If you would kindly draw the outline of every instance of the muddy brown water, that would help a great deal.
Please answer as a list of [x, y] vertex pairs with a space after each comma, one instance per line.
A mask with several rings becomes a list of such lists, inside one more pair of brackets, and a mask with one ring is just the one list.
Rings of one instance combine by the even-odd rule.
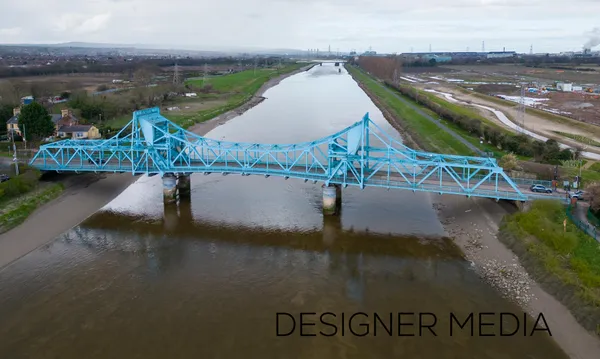
[[[344, 189], [341, 217], [322, 218], [321, 209], [321, 186], [293, 179], [210, 175], [193, 175], [191, 199], [175, 207], [163, 207], [160, 177], [143, 177], [98, 213], [42, 248], [27, 255], [0, 272], [0, 358], [456, 358], [566, 358], [545, 331], [529, 336], [533, 323], [528, 322], [527, 336], [523, 336], [523, 312], [481, 281], [451, 241], [446, 238], [427, 194], [379, 189]], [[336, 132], [360, 119], [367, 110], [374, 121], [399, 138], [381, 114], [345, 71], [340, 74], [334, 65], [322, 65], [287, 79], [265, 93], [268, 100], [210, 133], [210, 137], [235, 141], [292, 142], [312, 140]], [[462, 322], [471, 313], [496, 312], [485, 320], [496, 325], [483, 328], [485, 333], [499, 333], [498, 312], [512, 312], [521, 318], [519, 335], [503, 337], [481, 337], [476, 319], [474, 335], [450, 320], [451, 313]], [[307, 323], [325, 315], [325, 321], [336, 325], [337, 335], [300, 336], [300, 316]], [[417, 312], [416, 317], [401, 315], [402, 323], [418, 322], [420, 312], [426, 326], [437, 320], [431, 331], [408, 325], [401, 327], [401, 333], [416, 336], [398, 336], [398, 312]], [[303, 334], [319, 333], [333, 334], [333, 326], [322, 323], [302, 327]], [[280, 312], [295, 316], [296, 330], [288, 336], [277, 336], [291, 331], [291, 320]], [[504, 319], [505, 331], [515, 328], [509, 317]], [[358, 312], [368, 313], [369, 320], [360, 314], [348, 325], [349, 317]], [[366, 331], [365, 323], [370, 323], [368, 335], [360, 337]]]

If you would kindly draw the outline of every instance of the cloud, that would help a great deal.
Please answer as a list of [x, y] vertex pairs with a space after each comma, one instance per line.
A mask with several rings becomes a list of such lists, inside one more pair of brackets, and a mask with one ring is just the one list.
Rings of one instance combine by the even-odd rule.
[[72, 13], [67, 13], [60, 16], [55, 24], [56, 30], [63, 32], [70, 32], [76, 34], [82, 34], [100, 31], [105, 28], [108, 22], [111, 17], [110, 13], [96, 15], [92, 16], [88, 15]]
[[13, 27], [11, 28], [0, 28], [0, 36], [16, 36], [20, 34], [22, 29], [19, 27]]
[[[539, 51], [577, 50], [590, 38], [584, 32], [599, 26], [600, 0], [569, 0], [569, 6], [565, 6], [565, 0], [362, 0], [221, 0], [217, 1], [161, 0], [61, 0], [49, 7], [44, 0], [0, 1], [0, 13], [4, 14], [2, 26], [6, 29], [21, 28], [20, 32], [0, 30], [0, 43], [47, 43], [69, 41], [79, 41], [136, 44], [164, 44], [170, 47], [200, 48], [217, 47], [317, 48], [325, 49], [329, 46], [344, 51], [355, 49], [362, 51], [371, 47], [380, 52], [405, 52], [411, 49], [427, 50], [430, 43], [434, 49], [460, 50], [480, 48], [483, 40], [489, 50], [513, 49], [519, 51], [528, 51], [531, 44]], [[29, 14], [43, 8], [43, 16], [34, 17]], [[559, 30], [557, 24], [566, 24]]]

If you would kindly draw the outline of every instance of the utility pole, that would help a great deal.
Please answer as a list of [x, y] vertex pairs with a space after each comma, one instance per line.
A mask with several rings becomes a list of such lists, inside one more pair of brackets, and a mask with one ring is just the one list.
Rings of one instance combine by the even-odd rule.
[[15, 165], [15, 173], [17, 177], [19, 174], [18, 158], [17, 153], [16, 145], [14, 139], [14, 133], [13, 131], [11, 138], [12, 136], [13, 148], [13, 161]]
[[205, 62], [203, 69], [203, 77], [202, 86], [204, 87], [206, 85], [207, 73], [207, 65]]
[[525, 124], [524, 126], [525, 118], [525, 86], [522, 82], [521, 85], [521, 89], [519, 105], [519, 113], [521, 121], [522, 132], [526, 131], [525, 130]]
[[27, 150], [27, 146], [26, 133], [26, 127], [24, 123], [23, 125], [23, 135], [24, 149]]
[[179, 70], [178, 65], [179, 64], [175, 63], [174, 71], [173, 82], [174, 85], [178, 85], [179, 83]]

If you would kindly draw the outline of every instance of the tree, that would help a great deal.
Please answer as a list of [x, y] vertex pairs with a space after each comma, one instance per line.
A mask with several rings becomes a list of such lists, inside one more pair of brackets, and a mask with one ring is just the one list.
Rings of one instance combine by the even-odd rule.
[[26, 141], [38, 141], [42, 139], [53, 135], [55, 131], [55, 126], [51, 119], [51, 117], [43, 106], [36, 102], [31, 102], [33, 103], [23, 106], [23, 107], [19, 116], [19, 126], [21, 133], [23, 133]]
[[518, 160], [515, 154], [513, 153], [509, 153], [505, 155], [499, 160], [498, 165], [504, 169], [506, 171], [517, 170], [519, 169]]
[[2, 136], [6, 134], [6, 123], [13, 115], [13, 107], [10, 105], [6, 104], [2, 104], [1, 106], [0, 104], [0, 136]]
[[595, 184], [587, 187], [587, 195], [589, 198], [590, 208], [593, 213], [596, 214], [600, 211], [600, 186], [599, 184]]

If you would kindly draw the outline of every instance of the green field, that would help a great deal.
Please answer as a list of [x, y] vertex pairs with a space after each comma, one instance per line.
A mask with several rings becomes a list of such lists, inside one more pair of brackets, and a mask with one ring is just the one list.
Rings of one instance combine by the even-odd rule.
[[424, 150], [440, 153], [464, 155], [472, 155], [473, 151], [449, 134], [420, 114], [411, 107], [404, 104], [391, 92], [380, 83], [356, 68], [351, 66], [346, 66], [347, 70], [370, 91], [372, 95], [376, 96], [387, 109], [400, 120], [411, 136], [420, 139], [419, 143], [426, 144]]
[[201, 79], [194, 79], [185, 82], [188, 85], [201, 88], [206, 85], [210, 85], [213, 91], [223, 94], [251, 95], [257, 92], [263, 84], [272, 78], [285, 73], [291, 72], [300, 68], [306, 64], [294, 64], [278, 69], [272, 68], [264, 69], [248, 70], [228, 75], [207, 78], [206, 83]]

